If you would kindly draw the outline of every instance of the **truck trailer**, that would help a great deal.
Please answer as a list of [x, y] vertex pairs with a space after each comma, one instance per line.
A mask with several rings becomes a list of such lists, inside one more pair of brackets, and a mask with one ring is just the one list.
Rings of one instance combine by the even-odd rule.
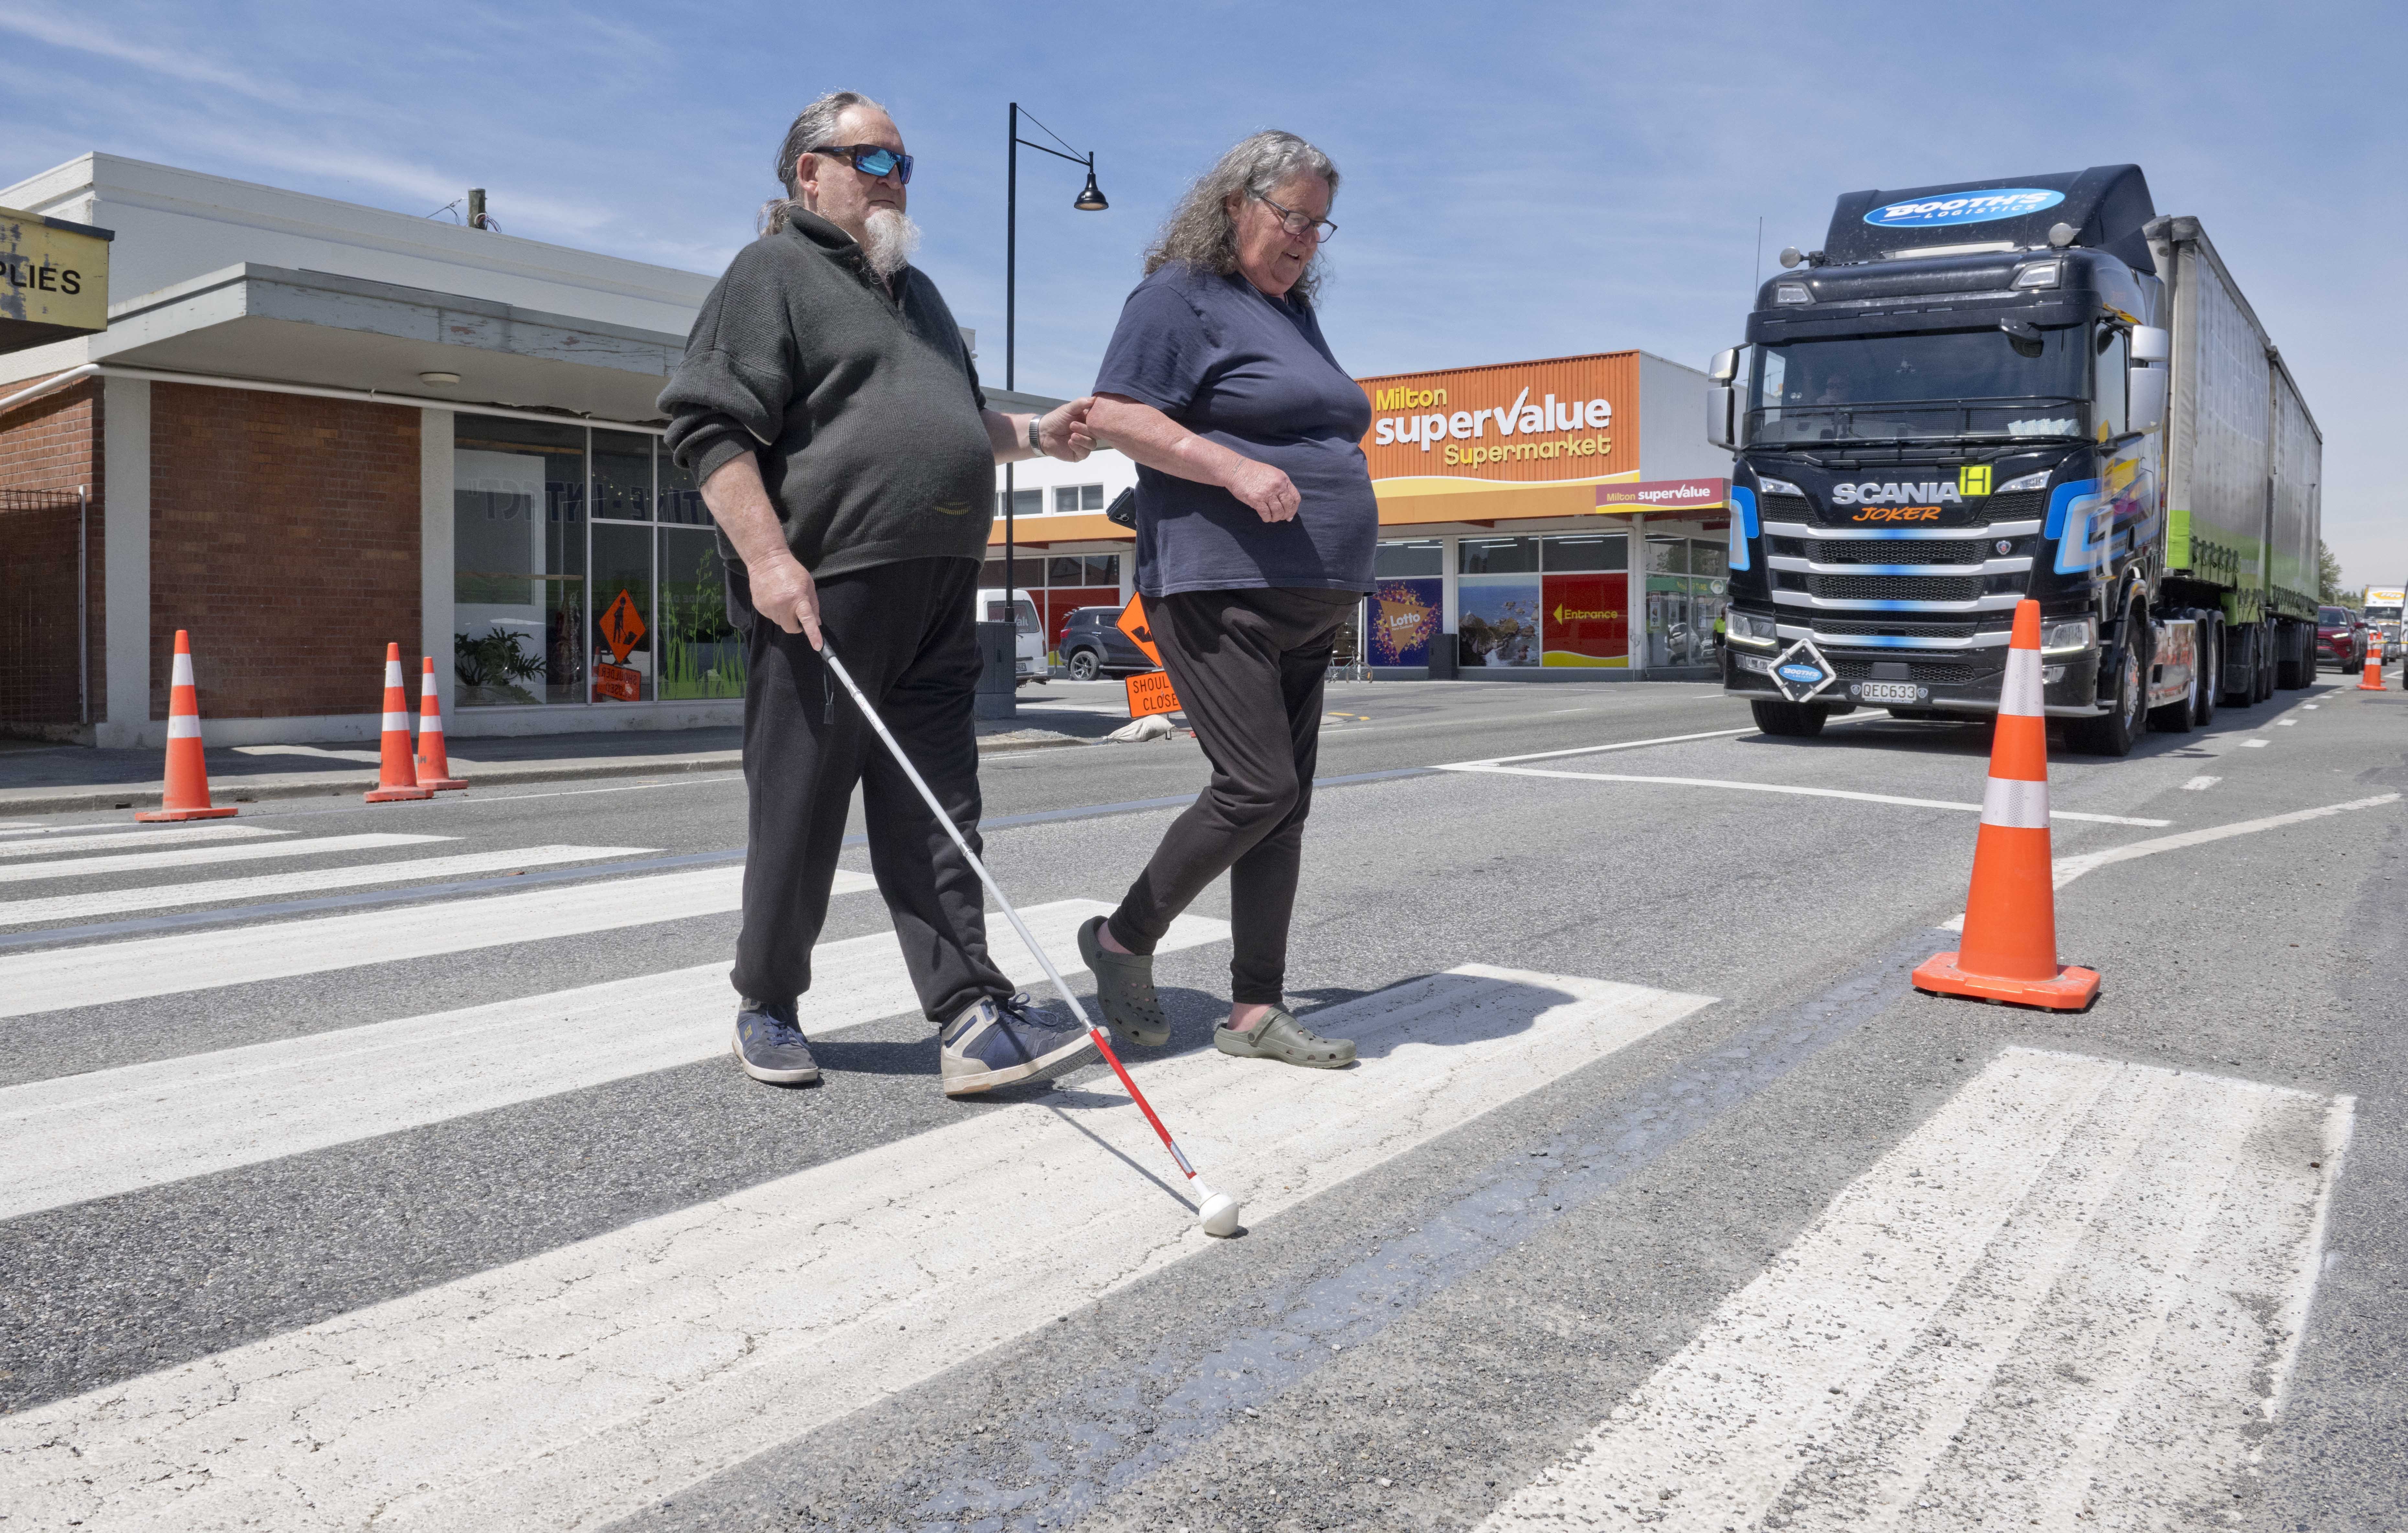
[[2363, 615], [2371, 629], [2380, 636], [2383, 656], [2386, 663], [2400, 657], [2402, 646], [2401, 632], [2403, 606], [2408, 606], [2408, 591], [2401, 588], [2370, 588], [2363, 593]]
[[1821, 250], [1782, 252], [1783, 272], [1759, 287], [1742, 347], [1718, 353], [1710, 368], [1708, 438], [1734, 453], [1725, 684], [1772, 735], [1815, 735], [1830, 715], [1878, 705], [1909, 719], [1977, 718], [1997, 710], [2014, 607], [2028, 595], [2041, 604], [2044, 704], [2074, 751], [2122, 756], [2149, 726], [2178, 732], [2314, 680], [2322, 437], [2286, 365], [2196, 218], [2158, 216], [2137, 165], [1841, 196]]

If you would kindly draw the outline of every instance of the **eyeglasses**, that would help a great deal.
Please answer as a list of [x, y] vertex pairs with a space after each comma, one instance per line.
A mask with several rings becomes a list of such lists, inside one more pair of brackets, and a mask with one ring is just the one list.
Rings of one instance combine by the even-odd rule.
[[1282, 230], [1291, 236], [1309, 236], [1318, 243], [1325, 243], [1336, 236], [1337, 225], [1325, 219], [1315, 219], [1304, 212], [1287, 208], [1267, 196], [1257, 195], [1255, 199], [1282, 214]]
[[838, 146], [829, 145], [810, 150], [805, 152], [846, 157], [856, 171], [877, 178], [894, 175], [898, 184], [909, 186], [914, 161], [911, 155], [895, 151], [881, 146], [867, 145]]

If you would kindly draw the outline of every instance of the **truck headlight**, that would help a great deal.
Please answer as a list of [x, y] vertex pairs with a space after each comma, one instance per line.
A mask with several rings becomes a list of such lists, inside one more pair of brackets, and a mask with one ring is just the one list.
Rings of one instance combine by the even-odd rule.
[[2022, 476], [1996, 487], [1996, 494], [2039, 490], [2046, 488], [2052, 470], [2042, 470]]
[[2013, 279], [2011, 286], [2015, 289], [2052, 289], [2059, 286], [2061, 276], [2061, 263], [2053, 260], [2030, 265], [2021, 269]]
[[1732, 657], [1738, 668], [1742, 671], [1756, 674], [1770, 675], [1772, 667], [1772, 656], [1737, 654]]
[[1769, 616], [1761, 616], [1730, 609], [1726, 612], [1726, 636], [1728, 639], [1747, 643], [1771, 643], [1777, 638], [1775, 620]]
[[2041, 648], [2043, 652], [2058, 652], [2086, 651], [2094, 645], [2094, 627], [2090, 619], [2085, 619], [2043, 624], [2041, 637]]
[[1811, 293], [1805, 283], [1784, 283], [1776, 284], [1774, 296], [1776, 305], [1783, 306], [1808, 305], [1813, 301]]

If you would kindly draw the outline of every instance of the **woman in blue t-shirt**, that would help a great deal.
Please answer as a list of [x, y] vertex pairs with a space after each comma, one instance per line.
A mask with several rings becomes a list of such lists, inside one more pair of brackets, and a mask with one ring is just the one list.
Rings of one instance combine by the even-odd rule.
[[1316, 759], [1324, 681], [1337, 636], [1370, 585], [1378, 511], [1360, 442], [1370, 424], [1369, 400], [1329, 351], [1311, 305], [1339, 175], [1326, 154], [1296, 136], [1273, 130], [1243, 139], [1189, 190], [1147, 254], [1145, 279], [1130, 295], [1100, 368], [1090, 430], [1138, 463], [1137, 580], [1165, 666], [1214, 770], [1209, 787], [1170, 828], [1115, 912], [1085, 923], [1079, 938], [1107, 1018], [1123, 1039], [1157, 1046], [1169, 1037], [1152, 982], [1152, 953], [1176, 915], [1225, 869], [1231, 875], [1232, 1009], [1213, 1036], [1221, 1053], [1318, 1067], [1341, 1067], [1355, 1058], [1352, 1042], [1315, 1037], [1283, 1007], [1286, 945]]

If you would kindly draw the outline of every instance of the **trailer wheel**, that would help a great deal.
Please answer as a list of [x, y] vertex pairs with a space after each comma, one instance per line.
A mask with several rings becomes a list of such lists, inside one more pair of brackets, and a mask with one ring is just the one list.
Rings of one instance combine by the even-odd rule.
[[1791, 738], [1809, 738], [1820, 735], [1828, 715], [1828, 710], [1785, 701], [1756, 700], [1750, 703], [1755, 724], [1763, 734]]
[[2252, 705], [2262, 704], [2272, 698], [2275, 686], [2276, 664], [2274, 655], [2275, 648], [2272, 625], [2269, 621], [2261, 620], [2257, 628], [2256, 665], [2254, 668], [2251, 701]]
[[2281, 657], [2277, 663], [2274, 685], [2281, 690], [2300, 690], [2312, 685], [2316, 678], [2316, 660], [2312, 647], [2294, 643], [2298, 625], [2286, 623], [2282, 630]]

